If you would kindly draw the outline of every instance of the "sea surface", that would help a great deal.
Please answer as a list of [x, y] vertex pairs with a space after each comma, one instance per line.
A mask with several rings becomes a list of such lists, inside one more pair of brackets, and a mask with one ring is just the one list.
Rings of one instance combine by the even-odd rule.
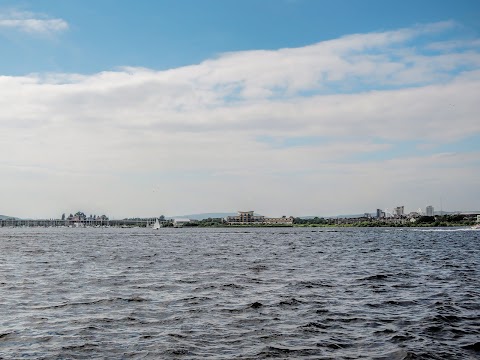
[[364, 359], [480, 359], [480, 231], [461, 229], [252, 228], [114, 229], [25, 228], [0, 228], [0, 359]]

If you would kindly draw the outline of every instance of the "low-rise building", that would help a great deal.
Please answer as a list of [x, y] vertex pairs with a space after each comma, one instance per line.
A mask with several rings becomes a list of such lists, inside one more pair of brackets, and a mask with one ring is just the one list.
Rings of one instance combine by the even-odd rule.
[[230, 225], [256, 225], [254, 224], [263, 225], [293, 225], [294, 218], [290, 216], [290, 217], [283, 216], [278, 218], [271, 218], [259, 215], [255, 215], [253, 211], [239, 211], [237, 216], [227, 216], [224, 221]]
[[190, 219], [178, 218], [173, 220], [173, 226], [176, 227], [181, 227], [185, 226], [185, 225], [190, 223]]
[[231, 225], [241, 225], [262, 224], [264, 221], [265, 217], [263, 216], [254, 215], [254, 211], [238, 211], [238, 215], [236, 216], [227, 216], [225, 219], [226, 222]]
[[295, 219], [291, 216], [289, 217], [283, 216], [279, 218], [269, 218], [265, 217], [264, 220], [264, 224], [268, 224], [272, 225], [276, 224], [277, 225], [292, 225], [294, 220]]

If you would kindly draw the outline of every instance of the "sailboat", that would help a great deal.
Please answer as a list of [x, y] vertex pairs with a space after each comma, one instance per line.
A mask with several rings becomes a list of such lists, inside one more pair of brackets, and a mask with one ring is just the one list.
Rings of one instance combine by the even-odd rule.
[[156, 230], [160, 229], [161, 227], [161, 225], [158, 219], [158, 217], [155, 222], [155, 223], [152, 228]]

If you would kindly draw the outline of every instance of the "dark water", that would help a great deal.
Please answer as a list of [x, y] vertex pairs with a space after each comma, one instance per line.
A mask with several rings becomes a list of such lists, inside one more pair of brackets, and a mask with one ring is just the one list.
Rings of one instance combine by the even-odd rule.
[[0, 358], [88, 359], [93, 358], [126, 359], [132, 358], [237, 359], [289, 358], [296, 359], [480, 359], [480, 231], [457, 231], [381, 229], [326, 229], [320, 228], [282, 229], [117, 229], [9, 229], [0, 229]]

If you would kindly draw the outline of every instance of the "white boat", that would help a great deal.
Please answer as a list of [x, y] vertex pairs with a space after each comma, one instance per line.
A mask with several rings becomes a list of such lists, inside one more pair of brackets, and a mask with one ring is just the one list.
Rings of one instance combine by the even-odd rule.
[[476, 224], [471, 227], [472, 230], [480, 230], [480, 223], [478, 224]]
[[156, 230], [160, 229], [161, 227], [161, 225], [158, 219], [156, 219], [156, 221], [152, 228]]

